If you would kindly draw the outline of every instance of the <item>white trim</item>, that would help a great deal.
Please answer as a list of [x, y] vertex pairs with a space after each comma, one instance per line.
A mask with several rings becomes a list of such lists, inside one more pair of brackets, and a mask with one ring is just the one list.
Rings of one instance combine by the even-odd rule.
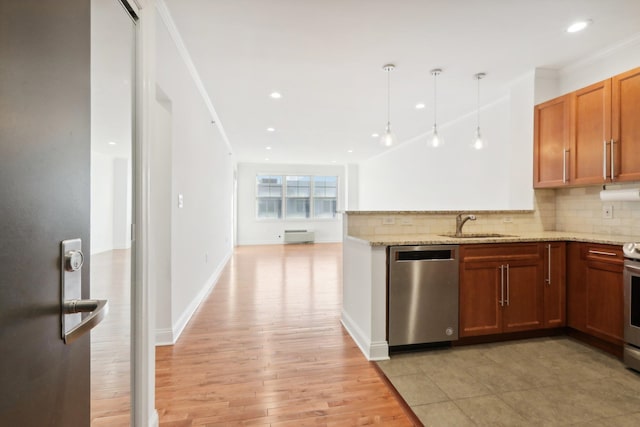
[[370, 359], [368, 360], [374, 361], [390, 360], [389, 353], [389, 347], [387, 341], [375, 341], [370, 343]]
[[177, 342], [185, 328], [198, 308], [216, 286], [225, 267], [231, 258], [233, 250], [231, 249], [208, 279], [203, 284], [199, 293], [194, 298], [188, 306], [182, 313], [178, 319], [172, 326], [172, 328], [166, 328], [156, 329], [155, 334], [155, 346], [162, 346], [173, 345]]
[[370, 342], [365, 333], [364, 333], [352, 319], [346, 311], [342, 310], [342, 315], [341, 322], [343, 326], [364, 355], [369, 361], [389, 360], [389, 350], [387, 341], [382, 341]]
[[202, 97], [222, 138], [225, 143], [230, 154], [233, 154], [233, 149], [218, 115], [196, 68], [172, 17], [170, 12], [164, 0], [157, 0], [156, 8], [179, 52], [195, 84], [198, 91]]
[[172, 328], [157, 328], [155, 334], [155, 346], [169, 346], [175, 344], [174, 338], [174, 332]]
[[149, 175], [150, 167], [150, 151], [153, 141], [153, 106], [155, 102], [155, 15], [154, 0], [144, 0], [144, 7], [139, 10], [136, 38], [136, 127], [137, 139], [135, 160], [135, 191], [134, 210], [135, 236], [135, 283], [132, 294], [132, 336], [131, 357], [132, 365], [131, 376], [132, 380], [131, 401], [131, 424], [135, 426], [149, 426], [154, 427], [158, 425], [158, 416], [155, 406], [155, 351], [153, 330], [155, 322], [155, 292], [150, 281], [149, 249], [150, 189]]
[[558, 73], [561, 76], [565, 76], [589, 65], [602, 60], [621, 51], [623, 51], [629, 47], [640, 43], [640, 32], [615, 44], [611, 45], [573, 63], [561, 68]]
[[[237, 242], [237, 246], [244, 246], [265, 245], [283, 245], [296, 244], [294, 243], [286, 243], [282, 240], [266, 240], [261, 239], [257, 240], [243, 240]], [[334, 239], [316, 239], [312, 244], [336, 243], [342, 243], [342, 240]], [[307, 244], [305, 243], [299, 243], [302, 244]]]
[[159, 427], [159, 418], [158, 413], [155, 409], [154, 411], [150, 418], [149, 423], [149, 427]]

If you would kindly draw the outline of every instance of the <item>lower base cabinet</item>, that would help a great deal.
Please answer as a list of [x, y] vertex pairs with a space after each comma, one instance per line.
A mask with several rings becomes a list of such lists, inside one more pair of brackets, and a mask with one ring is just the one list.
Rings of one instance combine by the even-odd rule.
[[566, 294], [566, 242], [550, 242], [544, 244], [544, 312], [544, 328], [554, 328], [566, 326], [566, 305], [567, 301]]
[[570, 243], [568, 247], [568, 262], [569, 266], [568, 289], [568, 326], [605, 341], [618, 345], [622, 344], [623, 340], [623, 267], [624, 259], [620, 246], [579, 243]]
[[566, 244], [562, 242], [536, 243], [473, 245], [463, 245], [460, 249], [460, 337], [468, 337], [526, 331], [548, 328], [558, 328], [566, 325]]
[[523, 331], [542, 328], [544, 323], [544, 311], [543, 256], [542, 247], [537, 243], [512, 244], [464, 245], [460, 248], [460, 336], [465, 337]]

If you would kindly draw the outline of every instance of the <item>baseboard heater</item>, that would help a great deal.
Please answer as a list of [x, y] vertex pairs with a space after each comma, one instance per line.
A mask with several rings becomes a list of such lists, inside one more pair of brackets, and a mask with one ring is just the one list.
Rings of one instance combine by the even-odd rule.
[[305, 230], [284, 230], [284, 243], [313, 243], [315, 236], [313, 231]]

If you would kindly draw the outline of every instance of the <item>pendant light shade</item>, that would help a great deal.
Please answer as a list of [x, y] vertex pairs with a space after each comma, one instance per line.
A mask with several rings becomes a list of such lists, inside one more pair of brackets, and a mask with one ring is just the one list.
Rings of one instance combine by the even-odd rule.
[[434, 148], [440, 147], [443, 143], [442, 139], [438, 133], [437, 122], [437, 76], [442, 73], [442, 69], [434, 69], [430, 71], [434, 78], [434, 121], [431, 138], [428, 145]]
[[486, 145], [486, 141], [482, 137], [480, 129], [480, 80], [486, 76], [486, 73], [478, 73], [474, 75], [477, 81], [477, 125], [475, 134], [473, 139], [472, 146], [474, 149], [479, 150], [483, 149]]
[[390, 72], [395, 69], [395, 65], [391, 64], [387, 64], [383, 66], [383, 70], [387, 73], [387, 122], [384, 134], [380, 137], [380, 144], [385, 147], [390, 147], [396, 144], [396, 136], [391, 132], [390, 113]]

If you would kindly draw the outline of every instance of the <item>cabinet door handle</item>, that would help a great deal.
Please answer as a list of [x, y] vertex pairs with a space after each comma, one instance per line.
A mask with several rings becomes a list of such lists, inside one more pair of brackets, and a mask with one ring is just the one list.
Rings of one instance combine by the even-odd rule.
[[562, 181], [563, 183], [567, 183], [567, 160], [568, 154], [570, 150], [568, 149], [564, 149], [563, 152], [563, 177]]
[[509, 306], [510, 295], [510, 281], [509, 264], [507, 264], [506, 267], [506, 305]]
[[615, 150], [614, 149], [614, 145], [615, 141], [611, 138], [610, 145], [610, 171], [611, 181], [615, 181], [615, 165], [614, 154]]
[[548, 255], [547, 253], [548, 259], [548, 266], [547, 277], [545, 280], [545, 281], [547, 285], [551, 285], [551, 247], [550, 243], [547, 247]]
[[500, 301], [499, 299], [500, 306], [504, 306], [504, 276], [503, 272], [504, 266], [502, 265], [499, 267], [500, 271], [500, 275], [501, 285], [500, 283], [501, 288], [500, 293], [501, 291], [500, 297]]
[[607, 179], [607, 144], [608, 144], [606, 140], [604, 140], [603, 143], [603, 180], [606, 181]]
[[615, 253], [601, 251], [595, 250], [589, 250], [590, 255], [591, 254], [598, 255], [613, 256], [617, 256], [617, 254]]

